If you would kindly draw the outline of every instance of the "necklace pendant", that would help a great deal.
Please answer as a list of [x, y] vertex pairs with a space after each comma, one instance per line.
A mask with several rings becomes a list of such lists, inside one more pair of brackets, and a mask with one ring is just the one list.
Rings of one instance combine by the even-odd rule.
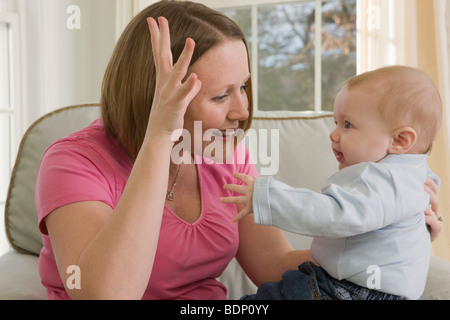
[[173, 191], [169, 191], [167, 195], [167, 199], [170, 201], [173, 201], [174, 199], [174, 193]]

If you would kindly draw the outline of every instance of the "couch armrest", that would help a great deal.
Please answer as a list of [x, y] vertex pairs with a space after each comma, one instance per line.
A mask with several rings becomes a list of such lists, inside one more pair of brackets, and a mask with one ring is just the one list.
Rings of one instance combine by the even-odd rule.
[[41, 284], [38, 270], [38, 257], [34, 255], [21, 253], [12, 249], [0, 257], [0, 300], [38, 300], [45, 299], [46, 295], [46, 288]]
[[444, 260], [433, 256], [431, 258], [429, 270], [425, 290], [423, 296], [423, 300], [450, 300], [450, 262]]

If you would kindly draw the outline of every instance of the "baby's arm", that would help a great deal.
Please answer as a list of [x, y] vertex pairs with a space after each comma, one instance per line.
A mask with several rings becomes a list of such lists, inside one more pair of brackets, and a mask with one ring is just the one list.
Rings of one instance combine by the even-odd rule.
[[253, 205], [252, 203], [255, 178], [241, 173], [234, 173], [232, 176], [244, 183], [244, 185], [232, 184], [228, 184], [224, 185], [224, 189], [227, 190], [242, 194], [242, 196], [222, 197], [219, 201], [226, 203], [233, 203], [237, 205], [239, 211], [237, 215], [231, 219], [234, 223], [240, 220], [250, 213], [253, 213]]
[[[320, 194], [304, 188], [295, 188], [269, 177], [256, 179], [239, 174], [234, 176], [244, 182], [246, 186], [232, 185], [225, 188], [243, 195], [236, 197], [228, 197], [223, 202], [237, 204], [239, 214], [232, 221], [236, 221], [253, 211], [255, 217], [255, 223], [262, 225], [272, 225], [285, 230], [309, 236], [328, 237], [346, 237], [378, 229], [414, 214], [427, 206], [429, 198], [426, 194], [420, 192], [411, 196], [410, 190], [423, 190], [423, 185], [420, 179], [410, 176], [408, 172], [402, 174], [396, 178], [384, 166], [368, 163], [364, 163], [350, 167], [344, 172], [340, 171], [331, 178]], [[398, 186], [396, 181], [403, 182]], [[402, 197], [407, 195], [408, 201]], [[403, 188], [401, 193], [397, 188]]]

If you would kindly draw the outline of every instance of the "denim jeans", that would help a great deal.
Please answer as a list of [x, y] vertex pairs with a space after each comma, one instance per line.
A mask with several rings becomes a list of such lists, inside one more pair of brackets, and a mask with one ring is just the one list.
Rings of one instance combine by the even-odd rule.
[[311, 262], [305, 262], [295, 270], [286, 271], [282, 276], [282, 280], [278, 282], [267, 282], [262, 284], [258, 289], [256, 294], [244, 296], [241, 300], [404, 300], [404, 298], [388, 294], [362, 287], [345, 280], [337, 280], [328, 275], [324, 269], [315, 265]]

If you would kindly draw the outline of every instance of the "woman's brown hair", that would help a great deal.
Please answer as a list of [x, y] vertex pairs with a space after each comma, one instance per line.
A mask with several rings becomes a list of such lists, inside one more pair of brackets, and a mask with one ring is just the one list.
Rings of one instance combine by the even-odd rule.
[[[101, 113], [106, 130], [118, 140], [131, 159], [135, 159], [142, 145], [145, 135], [154, 95], [156, 77], [156, 73], [151, 46], [151, 41], [147, 21], [148, 17], [156, 18], [163, 16], [169, 21], [172, 53], [174, 65], [178, 59], [184, 47], [186, 38], [191, 37], [197, 44], [191, 61], [192, 66], [204, 53], [219, 43], [232, 39], [243, 40], [248, 52], [248, 48], [244, 34], [235, 22], [223, 14], [200, 4], [187, 1], [160, 1], [148, 7], [139, 13], [127, 26], [117, 43], [104, 75], [101, 98]], [[247, 95], [249, 104], [249, 118], [238, 125], [245, 130], [250, 128], [253, 110], [251, 78], [247, 84]]]

